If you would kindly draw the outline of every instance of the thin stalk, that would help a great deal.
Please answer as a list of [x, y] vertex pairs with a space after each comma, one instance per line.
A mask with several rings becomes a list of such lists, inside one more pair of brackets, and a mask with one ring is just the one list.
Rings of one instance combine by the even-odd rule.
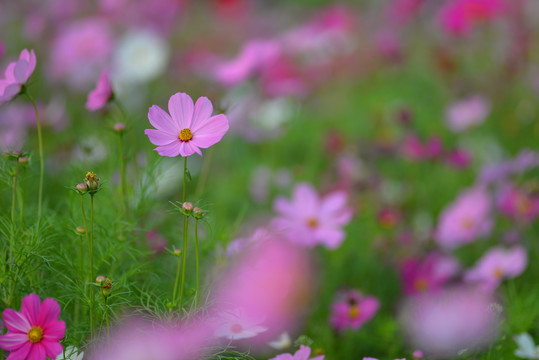
[[178, 286], [180, 276], [181, 264], [181, 254], [177, 256], [178, 258], [178, 262], [174, 284], [173, 294], [172, 301], [173, 304], [176, 304], [176, 301]]
[[[94, 282], [93, 273], [93, 247], [92, 240], [89, 238], [87, 221], [85, 213], [83, 199], [83, 195], [81, 195], [81, 206], [84, 224], [86, 231], [86, 238], [90, 254], [91, 261], [90, 278], [89, 282]], [[93, 318], [94, 302], [91, 289], [89, 294], [90, 298], [90, 335], [93, 336], [93, 327], [94, 329]], [[93, 200], [92, 202], [92, 225], [93, 223]]]
[[184, 215], [184, 227], [183, 240], [182, 261], [181, 283], [180, 288], [180, 300], [179, 304], [180, 314], [181, 315], [182, 308], [183, 302], [183, 297], [185, 280], [186, 266], [186, 259], [187, 241], [188, 219], [188, 217]]
[[186, 198], [186, 194], [187, 178], [187, 157], [184, 157], [184, 174], [183, 185], [183, 189], [182, 202], [185, 202]]
[[25, 202], [26, 184], [26, 178], [27, 180], [26, 171], [26, 167], [23, 167], [23, 179], [22, 192], [21, 199], [22, 197], [21, 206], [21, 226], [24, 226], [24, 217], [25, 205], [24, 207]]
[[104, 307], [104, 311], [106, 324], [107, 331], [107, 335], [110, 339], [110, 331], [109, 320], [107, 304], [107, 297], [105, 296], [103, 296]]
[[9, 259], [9, 263], [13, 265], [13, 255], [15, 239], [15, 213], [16, 195], [17, 183], [19, 167], [19, 163], [17, 159], [13, 183], [12, 197], [11, 220], [11, 227], [10, 240]]
[[121, 187], [121, 191], [123, 210], [124, 215], [127, 217], [128, 206], [127, 203], [127, 194], [126, 181], [125, 166], [123, 152], [123, 134], [119, 134], [119, 163], [120, 167]]
[[91, 204], [90, 225], [90, 250], [89, 248], [90, 253], [90, 257], [91, 281], [94, 281], [95, 277], [94, 276], [94, 264], [93, 243], [93, 233], [94, 235], [93, 227], [94, 207], [94, 195], [92, 194], [90, 196], [91, 200]]
[[195, 309], [198, 305], [200, 288], [199, 273], [199, 257], [198, 236], [198, 219], [196, 219], [195, 222], [195, 241], [196, 261], [196, 286], [195, 305]]
[[38, 137], [38, 141], [40, 162], [40, 180], [39, 184], [38, 207], [38, 214], [37, 218], [38, 228], [41, 220], [42, 208], [43, 189], [44, 169], [43, 143], [41, 126], [39, 114], [36, 104], [34, 100], [26, 89], [26, 94], [30, 101], [31, 101], [35, 111], [36, 117]]

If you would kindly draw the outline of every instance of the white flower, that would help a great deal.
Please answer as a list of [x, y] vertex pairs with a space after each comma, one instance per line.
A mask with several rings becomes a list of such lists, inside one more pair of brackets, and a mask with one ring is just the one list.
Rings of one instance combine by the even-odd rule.
[[67, 346], [63, 353], [62, 353], [56, 357], [56, 360], [82, 360], [85, 353], [81, 351], [80, 354], [77, 347], [73, 346]]
[[120, 42], [114, 55], [114, 63], [115, 69], [114, 73], [120, 83], [130, 83], [145, 82], [155, 78], [163, 73], [167, 65], [170, 52], [169, 47], [166, 41], [154, 33], [145, 31], [138, 31], [127, 34]]
[[277, 350], [284, 350], [290, 347], [291, 347], [292, 343], [291, 339], [288, 333], [289, 332], [283, 332], [279, 337], [279, 338], [273, 341], [269, 342], [268, 343], [269, 346]]
[[514, 354], [519, 357], [526, 359], [539, 359], [539, 346], [536, 347], [534, 341], [531, 336], [527, 333], [522, 333], [513, 337], [515, 341], [519, 347], [515, 350]]

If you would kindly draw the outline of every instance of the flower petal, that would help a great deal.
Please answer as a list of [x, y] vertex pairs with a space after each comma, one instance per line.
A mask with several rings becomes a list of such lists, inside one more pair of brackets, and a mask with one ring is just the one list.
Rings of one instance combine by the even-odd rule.
[[23, 49], [19, 57], [20, 60], [24, 60], [28, 62], [29, 66], [28, 68], [26, 77], [28, 79], [35, 69], [36, 63], [36, 57], [34, 51], [35, 50], [28, 51], [27, 49]]
[[153, 150], [156, 150], [161, 156], [174, 157], [178, 156], [180, 153], [180, 147], [181, 143], [179, 139], [178, 140], [166, 145], [159, 146]]
[[42, 346], [43, 346], [47, 356], [52, 359], [54, 359], [63, 352], [63, 348], [61, 344], [57, 341], [41, 341]]
[[181, 129], [178, 126], [170, 116], [170, 115], [166, 113], [163, 109], [156, 105], [151, 106], [153, 107], [149, 107], [148, 118], [152, 126], [157, 129], [163, 132], [173, 135], [178, 136]]
[[167, 145], [178, 140], [178, 136], [176, 136], [163, 132], [159, 130], [149, 129], [147, 129], [143, 132], [148, 136], [151, 143], [158, 146]]
[[47, 326], [43, 328], [44, 334], [43, 339], [46, 341], [57, 341], [63, 338], [65, 335], [66, 326], [64, 321], [51, 321]]
[[60, 315], [61, 310], [59, 305], [57, 301], [51, 298], [46, 298], [43, 302], [40, 309], [38, 319], [38, 325], [44, 328], [48, 327], [49, 323], [57, 322]]
[[186, 128], [190, 128], [193, 116], [193, 112], [194, 108], [193, 101], [190, 96], [185, 93], [175, 93], [170, 99], [168, 105], [170, 114], [172, 118], [176, 123], [180, 130]]
[[31, 323], [31, 319], [28, 318], [28, 316], [20, 312], [15, 311], [12, 309], [6, 309], [3, 313], [3, 317], [4, 323], [8, 330], [15, 332], [26, 333], [30, 330], [32, 325]]
[[181, 142], [180, 145], [180, 155], [183, 157], [191, 156], [192, 155], [195, 153], [195, 149], [190, 145], [190, 142]]
[[295, 353], [294, 358], [294, 360], [306, 360], [308, 359], [311, 352], [311, 350], [309, 347], [301, 345], [299, 350]]
[[221, 114], [210, 118], [206, 121], [195, 131], [193, 131], [193, 135], [192, 142], [199, 147], [203, 148], [207, 148], [215, 144], [220, 141], [229, 128], [229, 123], [227, 117], [223, 114]]
[[[28, 356], [34, 345], [30, 342], [29, 341], [17, 350], [10, 352], [10, 354], [7, 358], [7, 360], [24, 360], [28, 359], [35, 360], [37, 359], [29, 357]], [[43, 360], [46, 358], [44, 357], [43, 356]]]
[[206, 97], [200, 97], [197, 101], [194, 107], [194, 111], [190, 128], [195, 133], [202, 125], [203, 127], [204, 122], [210, 118], [213, 112], [213, 107], [211, 101]]
[[29, 341], [28, 337], [26, 333], [9, 332], [4, 335], [0, 337], [0, 348], [5, 350], [12, 351], [16, 350], [20, 348]]
[[46, 354], [45, 349], [42, 344], [43, 343], [40, 342], [32, 344], [32, 347], [28, 355], [27, 360], [45, 360], [46, 358]]
[[19, 60], [16, 64], [14, 70], [14, 75], [17, 82], [17, 83], [22, 84], [26, 82], [28, 78], [27, 76], [29, 67], [29, 63], [25, 60]]

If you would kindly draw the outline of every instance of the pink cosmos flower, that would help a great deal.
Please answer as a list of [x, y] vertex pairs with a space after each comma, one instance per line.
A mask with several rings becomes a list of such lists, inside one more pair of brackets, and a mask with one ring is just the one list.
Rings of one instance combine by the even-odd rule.
[[508, 176], [515, 174], [520, 174], [539, 166], [539, 152], [533, 151], [529, 149], [522, 149], [515, 157], [496, 164], [489, 164], [482, 169], [479, 178], [481, 182], [486, 184], [498, 182], [503, 182]]
[[454, 248], [464, 244], [472, 242], [478, 238], [486, 236], [490, 233], [493, 223], [490, 215], [491, 201], [484, 187], [479, 186], [462, 192], [454, 202], [446, 207], [440, 215], [438, 225], [435, 234], [435, 238], [438, 243], [444, 247], [449, 248]]
[[18, 61], [9, 63], [5, 71], [5, 77], [0, 80], [0, 104], [4, 103], [9, 101], [19, 94], [23, 85], [27, 82], [35, 69], [36, 63], [36, 57], [33, 50], [29, 51], [25, 48], [20, 55]]
[[365, 296], [360, 292], [356, 290], [350, 290], [350, 291], [343, 293], [337, 295], [337, 300], [333, 303], [330, 320], [331, 324], [338, 332], [346, 329], [358, 330], [362, 325], [370, 320], [378, 311], [380, 304], [377, 298], [373, 296]]
[[43, 360], [47, 357], [54, 359], [62, 352], [62, 346], [59, 341], [64, 337], [65, 331], [65, 322], [57, 320], [60, 314], [60, 307], [54, 299], [50, 298], [44, 299], [43, 304], [37, 295], [33, 293], [23, 298], [21, 312], [17, 312], [11, 309], [4, 310], [3, 315], [3, 319], [8, 332], [0, 337], [0, 348], [10, 352], [8, 359], [13, 360], [19, 359], [34, 360]]
[[[311, 348], [307, 346], [301, 345], [300, 344], [300, 348], [294, 355], [287, 353], [278, 355], [270, 360], [308, 360], [311, 353]], [[322, 360], [324, 359], [324, 355], [313, 358], [309, 359], [311, 360]]]
[[90, 92], [87, 99], [86, 108], [91, 111], [94, 111], [100, 109], [106, 105], [108, 101], [113, 97], [113, 92], [109, 76], [108, 71], [103, 71], [100, 76], [95, 89]]
[[262, 319], [251, 318], [240, 308], [221, 313], [216, 321], [216, 329], [214, 335], [217, 337], [224, 337], [230, 340], [237, 340], [255, 337], [255, 336], [268, 330], [267, 327], [261, 326]]
[[445, 159], [446, 163], [455, 168], [460, 169], [465, 168], [469, 166], [472, 160], [472, 159], [470, 155], [467, 151], [460, 149], [453, 149], [446, 155]]
[[518, 221], [532, 221], [539, 216], [539, 197], [531, 195], [511, 185], [504, 185], [501, 189], [497, 197], [497, 207], [501, 212], [509, 217]]
[[468, 271], [465, 276], [465, 281], [473, 283], [478, 283], [481, 288], [488, 291], [491, 291], [497, 288], [503, 279], [513, 278], [519, 276], [525, 269], [527, 265], [528, 259], [526, 251], [520, 246], [516, 246], [511, 249], [506, 250], [499, 247], [495, 247], [490, 250], [476, 263], [475, 267]]
[[485, 121], [490, 111], [490, 104], [487, 98], [481, 95], [475, 95], [451, 104], [446, 110], [446, 123], [448, 128], [454, 132], [462, 132], [479, 125]]
[[423, 260], [413, 258], [406, 261], [401, 268], [401, 274], [404, 284], [404, 293], [411, 294], [427, 291], [434, 291], [439, 289], [457, 273], [459, 269], [459, 265], [457, 261], [451, 257], [442, 255], [438, 253], [432, 252]]
[[443, 30], [452, 35], [459, 36], [464, 36], [470, 33], [474, 26], [487, 21], [491, 21], [502, 16], [508, 12], [508, 4], [502, 0], [452, 0], [445, 3], [439, 11], [439, 23]]
[[168, 105], [170, 115], [158, 106], [154, 104], [149, 110], [148, 116], [150, 123], [157, 129], [146, 129], [145, 133], [153, 144], [157, 146], [156, 151], [162, 156], [175, 157], [179, 155], [186, 157], [196, 153], [202, 156], [201, 148], [207, 148], [220, 141], [229, 128], [228, 119], [224, 114], [212, 116], [213, 106], [207, 97], [200, 97], [194, 106], [190, 96], [184, 93], [177, 93], [170, 98]]
[[442, 151], [442, 146], [440, 138], [436, 136], [431, 136], [428, 140], [423, 143], [421, 141], [417, 136], [414, 135], [407, 138], [402, 145], [402, 151], [405, 157], [414, 160], [424, 160], [433, 159], [440, 155]]
[[295, 187], [291, 201], [283, 197], [278, 197], [274, 203], [274, 208], [278, 215], [273, 222], [274, 226], [283, 232], [286, 237], [292, 242], [309, 247], [321, 244], [331, 249], [335, 249], [341, 244], [345, 237], [345, 233], [342, 228], [349, 222], [352, 216], [352, 210], [346, 205], [347, 201], [347, 196], [345, 192], [341, 191], [335, 191], [323, 197], [319, 196], [314, 188], [309, 183], [300, 183]]

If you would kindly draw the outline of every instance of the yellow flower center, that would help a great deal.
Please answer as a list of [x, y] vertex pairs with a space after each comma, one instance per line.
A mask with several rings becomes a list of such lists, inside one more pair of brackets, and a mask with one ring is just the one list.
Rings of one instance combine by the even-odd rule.
[[38, 326], [33, 326], [28, 333], [27, 336], [30, 342], [35, 343], [36, 343], [40, 342], [43, 337], [43, 329]]
[[193, 134], [191, 130], [189, 128], [185, 128], [181, 130], [179, 134], [179, 139], [184, 142], [191, 140], [193, 138]]
[[233, 333], [240, 333], [243, 329], [243, 327], [239, 324], [235, 323], [237, 324], [233, 324], [230, 328], [230, 331]]
[[309, 218], [307, 221], [307, 223], [308, 227], [312, 228], [316, 228], [318, 225], [318, 220], [314, 218]]
[[499, 268], [496, 268], [494, 271], [494, 275], [497, 279], [501, 279], [502, 278], [504, 274], [503, 275], [503, 270]]
[[462, 219], [462, 227], [466, 230], [471, 230], [474, 225], [474, 221], [473, 219], [469, 217], [464, 217], [466, 218]]
[[418, 278], [414, 283], [414, 289], [420, 292], [427, 290], [428, 286], [428, 284], [426, 280], [422, 278]]
[[356, 305], [351, 305], [348, 312], [348, 316], [353, 319], [359, 317], [360, 313], [359, 307]]

